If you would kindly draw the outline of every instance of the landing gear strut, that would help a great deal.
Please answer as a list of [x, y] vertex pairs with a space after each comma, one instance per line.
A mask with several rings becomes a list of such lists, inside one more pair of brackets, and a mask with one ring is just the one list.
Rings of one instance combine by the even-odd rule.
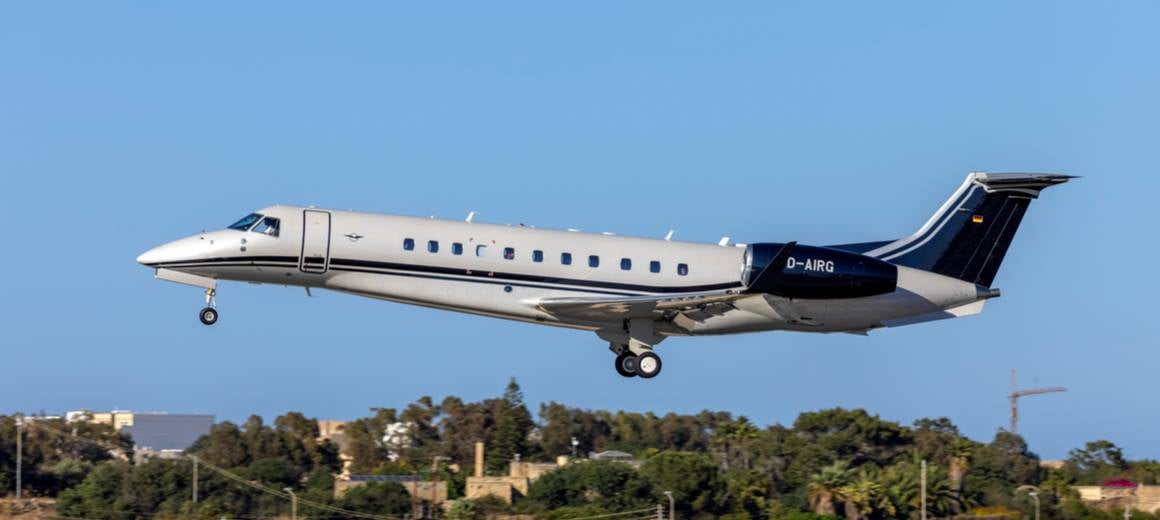
[[215, 297], [216, 293], [215, 289], [206, 289], [206, 306], [200, 311], [199, 316], [200, 321], [205, 325], [209, 326], [214, 324], [217, 322], [219, 315], [217, 310], [216, 312], [216, 304]]

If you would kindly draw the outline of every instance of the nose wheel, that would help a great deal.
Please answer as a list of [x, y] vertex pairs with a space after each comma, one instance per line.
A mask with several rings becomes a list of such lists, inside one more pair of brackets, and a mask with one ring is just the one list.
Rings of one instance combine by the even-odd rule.
[[209, 326], [214, 324], [217, 322], [219, 315], [216, 309], [216, 299], [215, 301], [216, 291], [213, 289], [206, 289], [206, 306], [199, 313], [199, 320], [205, 325]]
[[638, 377], [649, 379], [657, 376], [661, 372], [662, 364], [660, 357], [653, 352], [649, 351], [644, 352], [638, 355], [627, 350], [617, 355], [615, 362], [615, 366], [617, 373], [624, 377]]
[[206, 307], [201, 310], [199, 314], [199, 318], [202, 323], [207, 326], [212, 325], [216, 323], [218, 319], [218, 313], [215, 308], [210, 307]]

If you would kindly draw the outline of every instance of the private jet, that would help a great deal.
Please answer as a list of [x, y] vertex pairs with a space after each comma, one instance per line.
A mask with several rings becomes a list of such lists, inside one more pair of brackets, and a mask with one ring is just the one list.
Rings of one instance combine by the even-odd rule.
[[207, 326], [219, 321], [216, 299], [219, 280], [324, 289], [395, 302], [594, 332], [615, 353], [615, 370], [624, 377], [654, 378], [663, 366], [654, 348], [669, 336], [705, 336], [777, 330], [824, 333], [842, 332], [865, 335], [871, 330], [978, 314], [987, 300], [1001, 295], [993, 281], [1028, 206], [1044, 189], [1075, 178], [1067, 175], [1032, 173], [971, 173], [948, 200], [914, 233], [898, 240], [817, 246], [795, 242], [730, 244], [728, 239], [708, 244], [645, 238], [474, 222], [474, 213], [465, 220], [447, 220], [278, 205], [252, 212], [223, 230], [204, 232], [156, 247], [140, 255], [136, 261], [155, 270], [155, 278], [205, 289], [205, 306], [198, 317]]

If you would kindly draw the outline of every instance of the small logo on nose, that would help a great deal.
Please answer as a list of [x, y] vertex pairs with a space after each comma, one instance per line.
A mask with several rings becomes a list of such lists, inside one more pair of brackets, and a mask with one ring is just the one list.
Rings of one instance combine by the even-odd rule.
[[351, 242], [355, 242], [364, 237], [362, 235], [358, 233], [350, 233], [343, 236], [347, 237]]

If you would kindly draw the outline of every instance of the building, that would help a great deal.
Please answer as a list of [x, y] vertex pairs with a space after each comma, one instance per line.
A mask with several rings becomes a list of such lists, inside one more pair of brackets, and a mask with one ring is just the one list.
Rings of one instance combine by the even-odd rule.
[[1160, 485], [1148, 485], [1136, 484], [1125, 481], [1113, 481], [1101, 486], [1071, 486], [1074, 490], [1078, 492], [1082, 501], [1086, 504], [1106, 510], [1119, 509], [1133, 509], [1151, 513], [1160, 512]]
[[86, 422], [111, 425], [116, 431], [120, 431], [125, 427], [134, 425], [134, 412], [126, 410], [115, 410], [107, 412], [95, 412], [85, 409], [77, 411], [70, 411], [65, 414], [65, 418], [67, 422]]
[[508, 503], [512, 503], [527, 494], [532, 483], [546, 473], [568, 465], [573, 461], [567, 456], [557, 457], [556, 463], [537, 463], [523, 462], [517, 459], [511, 462], [508, 476], [484, 476], [484, 446], [482, 442], [477, 442], [475, 446], [475, 464], [474, 475], [466, 479], [465, 498], [472, 499], [492, 495]]

